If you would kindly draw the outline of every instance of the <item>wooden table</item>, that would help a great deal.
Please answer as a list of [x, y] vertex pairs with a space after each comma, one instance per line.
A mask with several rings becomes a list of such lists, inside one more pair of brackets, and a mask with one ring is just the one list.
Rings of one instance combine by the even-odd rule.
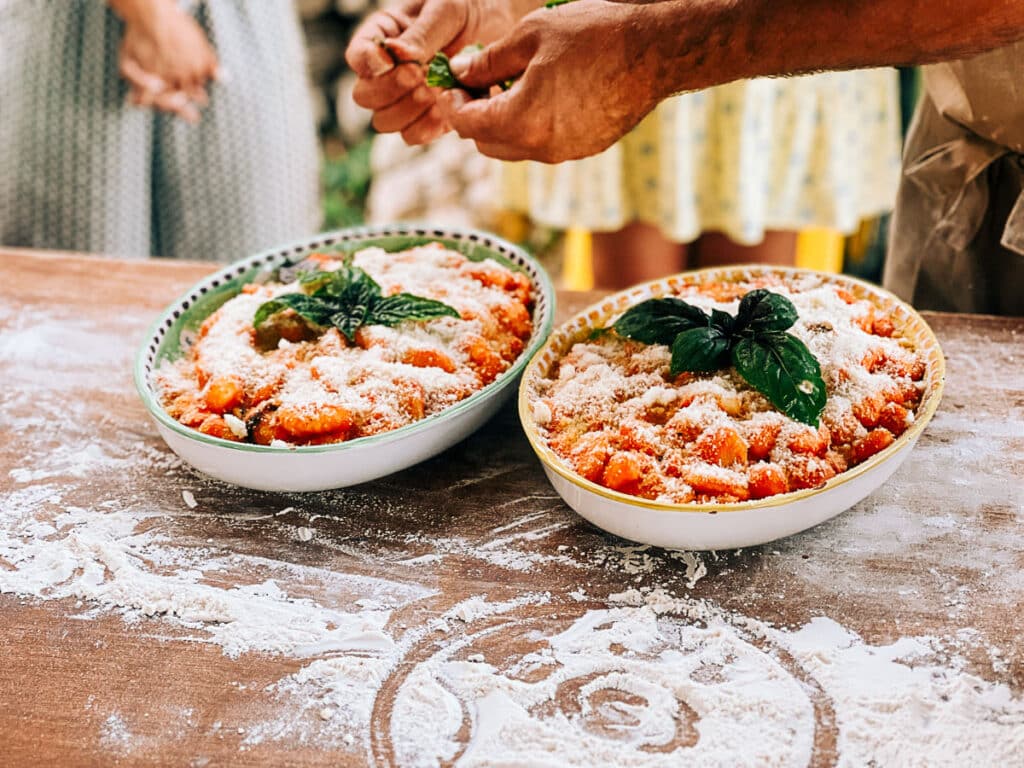
[[[508, 407], [480, 432], [440, 457], [385, 480], [336, 492], [290, 495], [250, 492], [208, 480], [179, 463], [160, 441], [134, 391], [130, 373], [134, 352], [156, 312], [211, 268], [209, 264], [113, 260], [25, 251], [0, 253], [0, 591], [0, 765], [345, 765], [430, 763], [429, 744], [445, 745], [438, 763], [477, 759], [489, 743], [494, 761], [528, 747], [508, 734], [491, 743], [481, 729], [494, 727], [495, 690], [520, 691], [560, 674], [546, 698], [521, 712], [515, 734], [561, 734], [580, 762], [673, 759], [707, 750], [722, 719], [698, 694], [670, 693], [678, 670], [716, 643], [733, 651], [689, 670], [690, 685], [717, 695], [740, 679], [729, 666], [744, 663], [751, 697], [763, 692], [769, 704], [749, 723], [736, 718], [731, 757], [720, 746], [692, 764], [759, 762], [755, 733], [772, 735], [783, 700], [797, 707], [775, 756], [782, 764], [849, 765], [867, 753], [880, 765], [900, 763], [858, 730], [872, 705], [902, 719], [912, 705], [984, 735], [986, 748], [1015, 749], [1024, 739], [1024, 720], [1018, 718], [1024, 666], [1024, 319], [927, 314], [949, 358], [945, 399], [910, 459], [884, 488], [846, 514], [801, 535], [753, 549], [696, 556], [629, 545], [588, 526], [554, 495]], [[892, 643], [927, 644], [934, 652], [898, 667], [930, 670], [934, 692], [904, 691], [892, 706], [850, 696], [854, 646], [885, 671], [902, 663], [875, 658]], [[951, 689], [1010, 695], [1002, 714], [947, 707]], [[594, 297], [567, 293], [559, 297], [562, 317]], [[654, 647], [636, 638], [645, 621], [659, 633]], [[602, 644], [600, 632], [621, 632], [622, 639]], [[658, 730], [667, 712], [675, 732]]]

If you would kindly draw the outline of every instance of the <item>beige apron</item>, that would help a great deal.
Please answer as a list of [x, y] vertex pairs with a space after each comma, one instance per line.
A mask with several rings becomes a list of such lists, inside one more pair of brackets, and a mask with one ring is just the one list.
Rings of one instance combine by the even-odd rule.
[[1024, 82], [1024, 42], [968, 60], [928, 66], [924, 69], [925, 91], [911, 127], [904, 155], [904, 170], [894, 215], [884, 281], [887, 288], [922, 309], [1024, 315]]

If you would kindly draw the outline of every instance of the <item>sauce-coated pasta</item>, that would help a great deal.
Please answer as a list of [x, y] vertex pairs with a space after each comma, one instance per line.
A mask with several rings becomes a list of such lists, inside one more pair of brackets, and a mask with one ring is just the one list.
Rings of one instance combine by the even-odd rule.
[[[385, 297], [404, 292], [441, 301], [458, 311], [459, 316], [404, 322], [394, 326], [362, 325], [351, 341], [336, 328], [312, 328], [289, 309], [276, 314], [272, 323], [253, 328], [256, 310], [272, 298], [301, 290], [296, 282], [251, 283], [206, 319], [183, 359], [162, 365], [154, 377], [163, 407], [173, 418], [208, 435], [234, 441], [283, 446], [335, 443], [396, 429], [440, 411], [483, 388], [511, 366], [525, 348], [533, 329], [531, 285], [528, 277], [492, 260], [477, 262], [435, 243], [396, 253], [372, 247], [354, 254], [353, 263], [377, 281]], [[316, 253], [310, 259], [322, 270], [338, 269], [341, 255]]]
[[801, 489], [814, 488], [890, 446], [912, 423], [923, 393], [926, 364], [890, 317], [873, 304], [816, 277], [764, 277], [739, 283], [716, 283], [686, 287], [677, 295], [707, 311], [715, 308], [734, 314], [741, 296], [761, 286], [789, 297], [800, 316], [790, 331], [807, 345], [820, 363], [829, 399], [816, 428], [785, 417], [731, 368], [708, 374], [670, 374], [671, 349], [663, 345], [646, 345], [608, 332], [574, 344], [532, 392], [533, 417], [543, 439], [578, 475], [613, 490], [666, 503], [725, 503], [759, 499]]

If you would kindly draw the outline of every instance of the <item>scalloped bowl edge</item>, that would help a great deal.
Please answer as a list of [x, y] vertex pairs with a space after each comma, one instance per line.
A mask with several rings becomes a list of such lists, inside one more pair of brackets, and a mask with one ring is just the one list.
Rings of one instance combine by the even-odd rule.
[[[183, 460], [204, 474], [229, 483], [257, 490], [287, 492], [319, 491], [359, 484], [400, 471], [435, 455], [464, 439], [490, 419], [510, 397], [519, 378], [534, 353], [542, 346], [553, 326], [555, 294], [551, 280], [539, 263], [522, 249], [494, 235], [472, 229], [407, 225], [383, 225], [352, 228], [305, 238], [238, 260], [201, 279], [167, 307], [151, 326], [136, 357], [134, 372], [135, 387], [166, 444]], [[189, 309], [210, 291], [225, 290], [225, 284], [257, 268], [272, 268], [292, 258], [318, 249], [365, 243], [367, 248], [385, 240], [398, 238], [440, 240], [458, 243], [460, 247], [489, 251], [527, 273], [534, 289], [534, 331], [526, 347], [514, 363], [492, 383], [445, 410], [399, 429], [342, 443], [284, 448], [238, 443], [205, 435], [170, 418], [159, 402], [150, 379], [173, 329], [178, 328]]]

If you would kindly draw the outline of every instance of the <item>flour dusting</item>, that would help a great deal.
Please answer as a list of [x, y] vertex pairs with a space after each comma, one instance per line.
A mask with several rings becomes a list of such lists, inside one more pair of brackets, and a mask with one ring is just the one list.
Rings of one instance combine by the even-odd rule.
[[116, 752], [127, 751], [131, 745], [133, 736], [121, 715], [117, 713], [113, 713], [103, 722], [100, 728], [100, 741], [106, 748]]
[[[579, 522], [549, 490], [531, 481], [525, 458], [500, 471], [482, 461], [463, 482], [417, 499], [358, 489], [332, 496], [293, 496], [251, 508], [253, 498], [198, 476], [157, 443], [139, 411], [111, 409], [104, 417], [81, 399], [102, 392], [133, 403], [128, 340], [142, 333], [141, 323], [114, 332], [86, 318], [0, 309], [0, 370], [17, 372], [0, 396], [0, 431], [20, 447], [0, 490], [0, 592], [43, 601], [61, 601], [64, 620], [84, 623], [119, 615], [133, 637], [206, 643], [230, 658], [262, 654], [290, 660], [289, 672], [259, 691], [278, 706], [272, 716], [229, 726], [243, 752], [275, 740], [337, 751], [341, 760], [412, 766], [442, 765], [805, 766], [832, 740], [841, 765], [1010, 765], [1024, 752], [1024, 701], [978, 668], [1007, 676], [1019, 659], [990, 644], [979, 605], [1003, 607], [1012, 622], [1024, 585], [1018, 554], [1024, 550], [1024, 492], [1011, 461], [993, 465], [993, 442], [1012, 447], [1024, 438], [1020, 421], [980, 424], [968, 414], [940, 412], [934, 422], [947, 441], [924, 437], [906, 466], [879, 494], [826, 526], [749, 554], [671, 552], [602, 537]], [[873, 641], [839, 622], [842, 601], [874, 605], [900, 599], [917, 617], [942, 612], [957, 629], [942, 637], [890, 625], [891, 640]], [[759, 616], [759, 591], [770, 568], [800, 598], [844, 575], [833, 596], [792, 626], [777, 626]], [[148, 744], [139, 721], [94, 703], [98, 688], [86, 703], [101, 748], [114, 755], [142, 755]], [[487, 482], [510, 486], [478, 532], [442, 521], [448, 496], [473, 493], [488, 510]], [[911, 512], [913, 499], [931, 494], [935, 473], [952, 478], [947, 495], [925, 514]], [[180, 739], [198, 727], [192, 715], [167, 724]], [[955, 485], [963, 473], [992, 480], [974, 488]], [[223, 738], [229, 727], [219, 721], [202, 733]], [[51, 413], [64, 414], [59, 431], [46, 427]], [[960, 541], [943, 560], [936, 543]]]

